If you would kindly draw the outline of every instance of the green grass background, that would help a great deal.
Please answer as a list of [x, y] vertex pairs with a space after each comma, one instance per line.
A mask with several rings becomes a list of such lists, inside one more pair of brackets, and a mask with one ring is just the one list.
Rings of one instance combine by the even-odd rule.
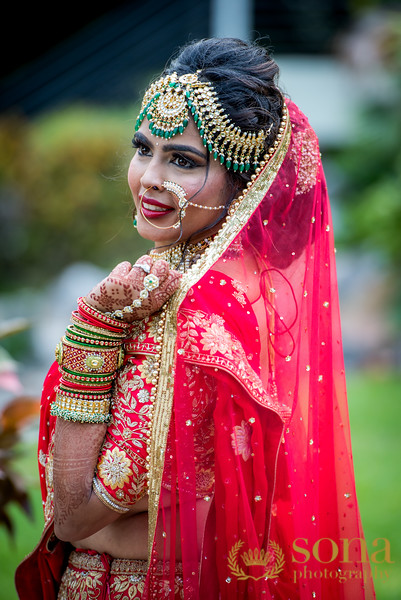
[[[370, 555], [377, 549], [372, 545], [375, 538], [386, 538], [390, 545], [392, 564], [377, 564], [374, 576], [377, 600], [399, 600], [401, 596], [401, 460], [401, 438], [400, 434], [401, 412], [401, 374], [384, 372], [356, 372], [348, 375], [348, 392], [354, 462], [360, 510]], [[15, 540], [11, 541], [4, 529], [0, 529], [0, 596], [2, 600], [17, 600], [13, 581], [15, 568], [25, 555], [32, 550], [40, 536], [43, 520], [36, 462], [36, 443], [27, 443], [21, 449], [21, 455], [16, 465], [29, 485], [34, 513], [32, 522], [16, 507], [11, 508], [10, 513], [15, 520], [16, 533]]]

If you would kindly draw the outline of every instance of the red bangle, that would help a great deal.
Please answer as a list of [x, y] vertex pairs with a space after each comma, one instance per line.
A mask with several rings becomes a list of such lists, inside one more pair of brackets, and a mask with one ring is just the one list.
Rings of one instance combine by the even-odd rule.
[[91, 400], [95, 401], [108, 400], [110, 399], [110, 395], [109, 391], [105, 391], [104, 393], [100, 394], [92, 394], [91, 391], [78, 391], [74, 392], [66, 390], [60, 385], [56, 389], [56, 393], [65, 397], [74, 399]]
[[102, 393], [110, 390], [112, 386], [112, 382], [109, 382], [103, 385], [99, 385], [89, 386], [79, 382], [74, 382], [64, 379], [63, 374], [60, 379], [60, 385], [72, 391], [89, 391]]
[[68, 383], [70, 382], [66, 382], [61, 378], [58, 388], [61, 392], [67, 396], [75, 397], [80, 396], [85, 396], [89, 397], [98, 398], [105, 396], [110, 396], [111, 386], [107, 387], [99, 388], [90, 388], [78, 386], [69, 386]]
[[[99, 325], [100, 322], [103, 327], [110, 330], [110, 331], [119, 332], [123, 331], [128, 328], [130, 324], [122, 322], [107, 316], [103, 313], [92, 307], [86, 302], [84, 298], [80, 297], [78, 300], [78, 309], [81, 315], [84, 315], [87, 319], [91, 321], [93, 325]], [[92, 320], [95, 319], [95, 322]]]

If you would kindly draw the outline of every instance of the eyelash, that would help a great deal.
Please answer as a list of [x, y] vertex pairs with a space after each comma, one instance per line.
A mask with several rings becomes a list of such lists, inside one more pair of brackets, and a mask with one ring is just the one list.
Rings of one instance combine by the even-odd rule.
[[[173, 163], [177, 166], [182, 169], [189, 169], [194, 168], [198, 166], [196, 162], [189, 158], [181, 154], [175, 153], [173, 155]], [[148, 156], [147, 152], [143, 152], [143, 149], [150, 151], [149, 147], [145, 144], [133, 138], [132, 143], [132, 147], [138, 150], [138, 154], [141, 156]], [[179, 161], [177, 160], [181, 160], [185, 161], [186, 165], [181, 165], [174, 161]]]
[[139, 150], [139, 154], [142, 154], [140, 150], [140, 149], [145, 148], [149, 149], [146, 145], [142, 143], [135, 138], [133, 138], [132, 141], [132, 147]]
[[194, 161], [180, 154], [175, 154], [173, 155], [174, 161], [182, 160], [186, 162], [186, 166], [182, 165], [179, 165], [177, 161], [175, 164], [179, 167], [184, 169], [188, 169], [195, 168], [197, 165]]

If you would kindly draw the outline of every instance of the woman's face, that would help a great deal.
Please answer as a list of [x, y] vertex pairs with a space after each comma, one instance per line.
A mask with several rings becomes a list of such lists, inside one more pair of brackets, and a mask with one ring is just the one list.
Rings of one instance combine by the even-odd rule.
[[[166, 140], [155, 136], [150, 132], [146, 118], [134, 136], [134, 146], [137, 150], [130, 164], [128, 175], [128, 180], [137, 212], [137, 228], [140, 235], [144, 238], [154, 241], [156, 248], [184, 241], [201, 229], [211, 224], [222, 214], [222, 210], [208, 210], [188, 205], [185, 211], [185, 216], [182, 220], [182, 227], [172, 228], [180, 220], [180, 211], [177, 197], [162, 187], [163, 181], [171, 181], [177, 183], [185, 190], [187, 200], [206, 207], [225, 205], [232, 192], [225, 168], [212, 158], [208, 162], [207, 153], [192, 118], [183, 133]], [[218, 229], [219, 224], [211, 230], [193, 237], [190, 241], [197, 241], [212, 234]]]

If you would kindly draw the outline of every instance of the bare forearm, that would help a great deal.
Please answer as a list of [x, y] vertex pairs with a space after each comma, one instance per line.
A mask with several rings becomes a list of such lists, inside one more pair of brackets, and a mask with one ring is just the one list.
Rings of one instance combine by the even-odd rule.
[[85, 537], [94, 533], [116, 519], [119, 515], [106, 507], [101, 503], [92, 491], [92, 481], [106, 429], [106, 424], [86, 424], [68, 421], [58, 418], [56, 426], [53, 473], [54, 481], [55, 533], [60, 539], [71, 541]]

